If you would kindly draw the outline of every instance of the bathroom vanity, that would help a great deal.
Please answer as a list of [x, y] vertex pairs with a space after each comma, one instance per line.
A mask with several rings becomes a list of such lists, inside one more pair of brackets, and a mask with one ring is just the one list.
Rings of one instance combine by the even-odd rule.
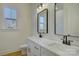
[[44, 38], [32, 37], [28, 37], [27, 44], [28, 45], [27, 54], [29, 56], [78, 56], [79, 54], [79, 47], [75, 46], [74, 46], [70, 45], [72, 46], [62, 44], [62, 41], [60, 40], [52, 40]]
[[[47, 34], [48, 32], [48, 13], [50, 12], [47, 12], [51, 10], [47, 9], [48, 7], [44, 9], [44, 8], [43, 6], [40, 12], [40, 8], [38, 11], [37, 9], [37, 30], [39, 37], [34, 36], [32, 37], [28, 37], [27, 40], [27, 44], [28, 46], [27, 51], [27, 55], [30, 56], [79, 56], [79, 45], [77, 46], [71, 44], [69, 38], [67, 41], [67, 37], [79, 37], [78, 34], [79, 36], [79, 25], [78, 27], [79, 22], [79, 18], [78, 14], [79, 16], [78, 10], [79, 12], [79, 4], [66, 4], [56, 3], [54, 6], [53, 10], [54, 12], [54, 33], [55, 35], [64, 36], [66, 37], [65, 41], [66, 41], [65, 45], [64, 42], [63, 44], [64, 40], [57, 39], [53, 39], [53, 36], [52, 39], [48, 38], [45, 38], [39, 35], [40, 34]], [[68, 41], [68, 45], [67, 43]], [[42, 7], [42, 4], [41, 5]], [[53, 25], [53, 22], [52, 23]]]
[[28, 42], [27, 40], [28, 46], [28, 47], [27, 51], [28, 49], [27, 53], [28, 55], [33, 56], [53, 56], [51, 55], [55, 56], [58, 55], [54, 53], [47, 49], [46, 50], [46, 45], [52, 42], [48, 40], [49, 41], [45, 40], [47, 41], [44, 41], [40, 38], [41, 39], [37, 38], [28, 38]]

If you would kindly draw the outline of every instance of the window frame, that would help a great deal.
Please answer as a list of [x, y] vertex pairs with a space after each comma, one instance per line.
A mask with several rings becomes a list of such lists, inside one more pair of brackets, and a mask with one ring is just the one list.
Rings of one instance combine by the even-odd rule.
[[[4, 28], [10, 30], [8, 29], [12, 30], [15, 30], [17, 25], [16, 16], [17, 15], [16, 10], [15, 8], [5, 7], [3, 9], [3, 14], [4, 22], [3, 20]], [[11, 11], [10, 12], [10, 16], [9, 14], [10, 18], [9, 17], [5, 17], [5, 8], [9, 8]], [[9, 22], [8, 24], [10, 24], [10, 25], [9, 27], [6, 23], [6, 21]], [[11, 23], [14, 22], [15, 22], [14, 26], [15, 25], [14, 27], [12, 23], [11, 25], [10, 22]], [[11, 22], [9, 21], [6, 20], [13, 20]], [[12, 18], [13, 16], [14, 14], [14, 18]], [[13, 15], [14, 10], [15, 12]]]

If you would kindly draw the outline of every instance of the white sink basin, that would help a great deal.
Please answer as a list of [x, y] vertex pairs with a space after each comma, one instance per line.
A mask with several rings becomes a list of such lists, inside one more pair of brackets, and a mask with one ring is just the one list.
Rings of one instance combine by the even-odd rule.
[[62, 44], [58, 43], [54, 43], [47, 45], [49, 46], [56, 49], [57, 51], [57, 49], [61, 51], [65, 52], [69, 54], [76, 54], [77, 52], [78, 50], [79, 52], [79, 48], [74, 46], [70, 46], [60, 43]]

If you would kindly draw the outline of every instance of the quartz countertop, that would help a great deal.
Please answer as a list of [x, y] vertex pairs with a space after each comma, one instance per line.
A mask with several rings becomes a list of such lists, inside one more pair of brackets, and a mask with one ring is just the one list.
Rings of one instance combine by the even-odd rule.
[[[57, 55], [59, 55], [59, 56], [79, 56], [79, 51], [76, 51], [76, 49], [78, 50], [79, 49], [79, 47], [76, 47], [74, 50], [72, 47], [71, 50], [69, 50], [70, 48], [68, 48], [68, 47], [71, 47], [71, 46], [67, 46], [67, 45], [62, 44], [61, 40], [60, 41], [58, 40], [57, 39], [55, 40], [55, 39], [50, 40], [50, 39], [47, 39], [47, 38], [39, 38], [39, 37], [34, 37], [34, 36], [33, 37], [28, 37], [28, 39], [36, 43], [36, 44], [39, 44], [42, 47], [46, 48], [47, 50], [51, 51], [53, 53], [57, 54]], [[55, 45], [53, 43], [59, 43], [57, 45]], [[67, 51], [63, 50], [66, 49]], [[64, 47], [63, 49], [62, 46]], [[59, 48], [61, 47], [62, 49]], [[51, 45], [52, 43], [53, 45]], [[61, 45], [63, 45], [61, 46]], [[61, 45], [60, 44], [61, 44]], [[57, 46], [57, 47], [56, 47]], [[74, 46], [73, 47], [74, 47]], [[66, 47], [67, 47], [67, 48]]]

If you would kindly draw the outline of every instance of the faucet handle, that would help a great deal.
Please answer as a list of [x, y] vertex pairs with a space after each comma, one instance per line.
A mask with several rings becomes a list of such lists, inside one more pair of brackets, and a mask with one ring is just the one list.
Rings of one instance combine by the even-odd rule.
[[63, 44], [65, 44], [66, 43], [64, 39], [65, 38], [61, 39]]
[[63, 40], [66, 36], [65, 34], [63, 37]]
[[70, 45], [71, 45], [71, 42], [74, 42], [72, 40], [68, 40], [67, 44]]
[[68, 40], [67, 45], [71, 45], [70, 40]]

